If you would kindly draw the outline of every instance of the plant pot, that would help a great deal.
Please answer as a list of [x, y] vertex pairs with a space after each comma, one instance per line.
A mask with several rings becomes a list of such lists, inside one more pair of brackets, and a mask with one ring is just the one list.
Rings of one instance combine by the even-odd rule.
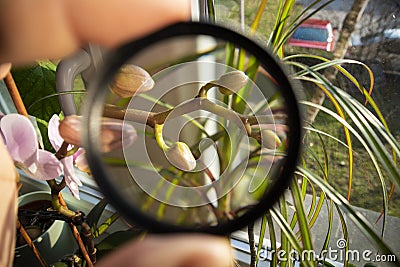
[[[72, 253], [77, 247], [77, 246], [68, 224], [63, 221], [55, 220], [49, 227], [49, 228], [33, 241], [33, 242], [48, 265], [49, 264], [56, 262], [64, 255]], [[31, 267], [41, 266], [31, 248], [26, 244], [15, 248], [14, 267], [30, 266]], [[38, 191], [30, 193], [18, 197], [18, 206], [20, 207], [25, 206], [26, 208], [28, 204], [40, 201], [51, 201], [51, 196], [48, 192], [42, 191]]]

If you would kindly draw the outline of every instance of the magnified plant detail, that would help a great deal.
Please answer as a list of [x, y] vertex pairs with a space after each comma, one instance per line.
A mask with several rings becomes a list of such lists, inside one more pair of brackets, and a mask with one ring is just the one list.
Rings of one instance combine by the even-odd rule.
[[[126, 144], [120, 152], [102, 153], [102, 160], [111, 175], [113, 182], [132, 206], [144, 213], [164, 222], [193, 228], [215, 226], [244, 215], [255, 206], [274, 188], [279, 181], [282, 168], [285, 164], [288, 148], [294, 140], [289, 140], [290, 130], [296, 131], [290, 123], [290, 116], [285, 97], [283, 85], [272, 76], [270, 66], [261, 65], [252, 53], [241, 47], [213, 37], [200, 35], [179, 37], [157, 43], [127, 60], [122, 69], [116, 72], [109, 85], [110, 91], [103, 106], [103, 116], [123, 121], [125, 127], [134, 127], [138, 135], [133, 145]], [[119, 94], [114, 86], [124, 82], [126, 87], [130, 87], [125, 74], [127, 70], [141, 69], [140, 78], [146, 77], [144, 84], [152, 84], [151, 90], [131, 90], [131, 97]], [[188, 43], [186, 49], [172, 49], [168, 55], [167, 50], [179, 43]], [[236, 68], [227, 65], [228, 61], [237, 62]], [[153, 51], [168, 56], [156, 58]], [[128, 135], [123, 129], [121, 139], [125, 140]], [[201, 44], [204, 48], [199, 52], [196, 44]], [[144, 70], [151, 74], [143, 75]]]

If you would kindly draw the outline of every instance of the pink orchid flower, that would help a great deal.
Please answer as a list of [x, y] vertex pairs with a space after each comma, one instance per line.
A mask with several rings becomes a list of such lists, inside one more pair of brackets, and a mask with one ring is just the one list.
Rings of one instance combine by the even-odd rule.
[[49, 180], [60, 176], [63, 171], [63, 166], [53, 154], [38, 147], [37, 136], [34, 128], [29, 119], [24, 116], [17, 114], [12, 114], [4, 115], [0, 114], [0, 136], [3, 138], [7, 148], [15, 164], [23, 170], [28, 176], [41, 180]]
[[[82, 182], [80, 180], [76, 175], [74, 167], [74, 160], [73, 156], [69, 156], [64, 158], [60, 161], [64, 168], [64, 178], [66, 183], [72, 194], [75, 198], [79, 199], [79, 191], [78, 186], [82, 186]], [[55, 150], [59, 150], [62, 145], [64, 141], [59, 132], [59, 128], [60, 122], [58, 115], [53, 115], [48, 124], [48, 135], [50, 142]], [[68, 149], [72, 149], [72, 145], [68, 145]]]
[[[49, 139], [54, 148], [58, 150], [64, 141], [71, 144], [67, 149], [72, 149], [72, 144], [77, 147], [81, 146], [81, 136], [80, 132], [81, 124], [81, 117], [75, 115], [67, 116], [60, 122], [58, 115], [53, 115], [49, 122], [48, 128], [49, 132], [48, 133]], [[107, 118], [102, 119], [101, 134], [101, 150], [104, 152], [108, 152], [116, 149], [120, 149], [123, 145], [128, 146], [132, 145], [137, 136], [134, 127], [119, 120]], [[76, 178], [74, 167], [74, 162], [79, 170], [90, 174], [90, 170], [86, 158], [86, 154], [83, 148], [79, 148], [77, 152], [72, 156], [67, 157], [60, 161], [64, 164], [64, 174], [67, 184], [74, 196], [78, 197], [78, 185], [81, 185], [80, 179]]]

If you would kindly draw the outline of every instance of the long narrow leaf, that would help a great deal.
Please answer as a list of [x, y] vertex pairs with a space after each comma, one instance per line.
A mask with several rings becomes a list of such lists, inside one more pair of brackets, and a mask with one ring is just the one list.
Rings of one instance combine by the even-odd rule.
[[97, 228], [97, 225], [102, 214], [104, 210], [108, 203], [108, 201], [104, 198], [103, 198], [91, 209], [86, 218], [86, 221], [91, 228], [93, 229]]
[[257, 30], [257, 29], [259, 25], [266, 6], [267, 0], [262, 0], [258, 8], [254, 19], [250, 27], [253, 31]]
[[[345, 252], [346, 257], [349, 249], [349, 239], [347, 225], [342, 212], [341, 211], [338, 205], [335, 202], [335, 207], [338, 213], [342, 228], [343, 236], [343, 237], [346, 242], [345, 251]], [[344, 267], [346, 267], [349, 265], [347, 259], [344, 263]]]
[[[286, 220], [279, 211], [274, 208], [273, 207], [270, 211], [272, 216], [275, 220], [284, 234], [287, 239], [295, 250], [300, 253], [303, 250], [300, 243], [299, 243]], [[302, 266], [305, 266], [310, 267], [315, 265], [313, 264], [308, 261], [304, 261]], [[285, 256], [286, 255], [291, 251], [287, 250], [284, 250], [286, 252]], [[285, 262], [282, 262], [281, 264], [281, 265]], [[282, 248], [283, 249], [283, 245]]]
[[316, 5], [320, 2], [321, 2], [321, 0], [317, 0], [317, 1], [312, 2], [308, 7], [304, 8], [300, 15], [295, 18], [294, 18], [292, 23], [287, 26], [288, 30], [283, 34], [281, 39], [277, 46], [278, 47], [282, 47], [284, 43], [288, 40], [295, 30], [305, 21], [313, 16], [335, 0], [331, 0], [327, 2], [316, 8], [306, 16], [302, 17]]
[[383, 176], [382, 171], [378, 163], [378, 160], [375, 153], [373, 151], [368, 145], [365, 139], [361, 136], [359, 132], [354, 129], [349, 123], [332, 111], [320, 105], [315, 104], [310, 102], [301, 102], [306, 105], [315, 107], [328, 114], [337, 120], [347, 128], [358, 140], [361, 143], [368, 154], [374, 166], [378, 176], [381, 182], [382, 189], [384, 201], [384, 211], [385, 209], [383, 224], [382, 234], [383, 234], [385, 226], [387, 210], [387, 199], [385, 182]]
[[[293, 234], [291, 228], [286, 230], [290, 233], [286, 233], [280, 226], [281, 230], [281, 248], [282, 250], [287, 252], [290, 251], [289, 242], [290, 241], [288, 241], [290, 237], [287, 235]], [[284, 196], [282, 196], [279, 201], [279, 205], [280, 211], [279, 215], [281, 219], [283, 219], [286, 223], [288, 220], [288, 213], [286, 203]], [[284, 267], [289, 263], [286, 261], [284, 261], [280, 263], [282, 267]], [[273, 213], [271, 210], [271, 214], [273, 217]]]
[[[320, 134], [318, 134], [318, 135], [323, 152], [324, 156], [324, 163], [323, 167], [317, 158], [317, 161], [321, 169], [323, 176], [326, 181], [328, 181], [329, 173], [329, 167], [328, 169], [329, 163], [329, 159], [327, 151], [324, 143]], [[323, 204], [325, 200], [325, 193], [322, 191], [319, 198], [316, 208], [312, 216], [309, 220], [310, 229], [311, 228], [312, 228], [320, 214]], [[316, 193], [313, 193], [313, 199], [315, 194]], [[310, 184], [314, 185], [311, 182]], [[313, 190], [315, 190], [313, 186]]]
[[267, 220], [266, 215], [267, 214], [263, 215], [260, 226], [261, 226], [259, 236], [258, 245], [256, 255], [256, 264], [255, 264], [257, 267], [259, 260], [260, 253], [261, 251], [263, 246], [263, 242], [265, 237], [265, 233], [267, 224]]
[[[271, 251], [275, 252], [277, 250], [275, 229], [271, 214], [269, 211], [268, 211], [265, 216], [267, 220], [269, 232], [270, 239], [271, 245]], [[271, 258], [271, 267], [276, 267], [278, 264], [277, 253], [272, 253]]]
[[303, 248], [306, 250], [313, 250], [312, 240], [311, 237], [310, 230], [308, 226], [308, 222], [304, 209], [303, 202], [300, 191], [298, 186], [297, 179], [292, 179], [291, 181], [290, 188], [292, 193], [293, 201], [294, 199], [294, 204], [296, 208], [296, 212], [298, 219], [299, 228], [302, 235]]
[[[365, 95], [364, 88], [355, 77], [351, 74], [344, 68], [340, 65], [347, 64], [360, 65], [368, 72], [369, 76], [369, 83], [370, 85], [367, 91], [369, 96], [372, 94], [374, 83], [374, 76], [372, 70], [364, 63], [356, 60], [348, 59], [338, 59], [332, 60], [325, 58], [321, 56], [308, 54], [299, 54], [295, 55], [292, 55], [285, 58], [284, 60], [287, 61], [291, 59], [302, 58], [308, 58], [317, 59], [322, 61], [322, 63], [309, 67], [310, 70], [317, 71], [331, 67], [335, 68], [354, 84], [363, 95]], [[294, 74], [297, 76], [302, 76], [310, 72], [308, 70], [304, 70]]]
[[[348, 193], [347, 197], [349, 201], [351, 194], [352, 190], [353, 176], [353, 170], [354, 160], [352, 146], [352, 142], [349, 131], [346, 127], [343, 127], [346, 139], [346, 143], [347, 143], [349, 147], [348, 151], [349, 165], [349, 170], [348, 189]], [[331, 92], [332, 91], [327, 90], [326, 86], [329, 83], [325, 80], [320, 83], [319, 82], [315, 83], [328, 97], [334, 105], [339, 115], [344, 119], [345, 119], [345, 115], [342, 107], [338, 101]], [[302, 64], [294, 62], [290, 62], [292, 64], [303, 69], [312, 75], [317, 75], [317, 73], [313, 70]]]
[[328, 218], [327, 220], [328, 224], [327, 234], [326, 235], [322, 249], [323, 250], [327, 250], [328, 248], [331, 235], [333, 219], [333, 202], [331, 199], [328, 204], [328, 202], [327, 201]]
[[332, 186], [327, 183], [322, 179], [314, 175], [308, 171], [298, 166], [298, 170], [296, 173], [300, 175], [304, 175], [310, 179], [314, 183], [327, 193], [330, 198], [345, 211], [347, 215], [360, 230], [369, 240], [375, 244], [382, 254], [392, 255], [396, 255], [396, 261], [392, 264], [400, 264], [400, 257], [380, 238], [370, 226], [368, 222], [361, 213], [353, 209], [346, 199], [337, 192]]

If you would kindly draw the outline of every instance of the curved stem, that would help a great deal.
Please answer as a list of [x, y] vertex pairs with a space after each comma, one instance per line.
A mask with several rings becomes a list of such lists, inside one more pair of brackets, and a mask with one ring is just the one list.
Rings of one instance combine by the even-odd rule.
[[71, 156], [76, 153], [79, 149], [79, 148], [78, 146], [74, 146], [72, 149], [67, 151], [65, 157]]
[[208, 83], [201, 87], [197, 96], [198, 97], [206, 98], [207, 97], [207, 93], [209, 89], [213, 88], [215, 86], [219, 86], [213, 82], [208, 82]]
[[93, 237], [90, 226], [85, 222], [83, 222], [81, 226], [81, 228], [82, 238], [87, 247], [88, 252], [90, 259], [92, 263], [96, 263], [96, 254], [97, 250], [95, 247], [94, 240], [93, 242]]
[[160, 148], [164, 151], [168, 149], [169, 149], [169, 147], [165, 142], [164, 138], [163, 137], [163, 128], [164, 124], [155, 124], [154, 128], [154, 132], [157, 143]]
[[49, 180], [47, 180], [47, 182], [51, 190], [51, 194], [54, 195], [58, 196], [59, 193], [65, 188], [66, 184], [66, 182], [64, 178], [63, 178], [61, 182], [58, 185], [55, 179]]
[[56, 152], [55, 156], [60, 160], [66, 157], [68, 150], [69, 143], [68, 145], [68, 143], [64, 141], [61, 146], [59, 150]]

